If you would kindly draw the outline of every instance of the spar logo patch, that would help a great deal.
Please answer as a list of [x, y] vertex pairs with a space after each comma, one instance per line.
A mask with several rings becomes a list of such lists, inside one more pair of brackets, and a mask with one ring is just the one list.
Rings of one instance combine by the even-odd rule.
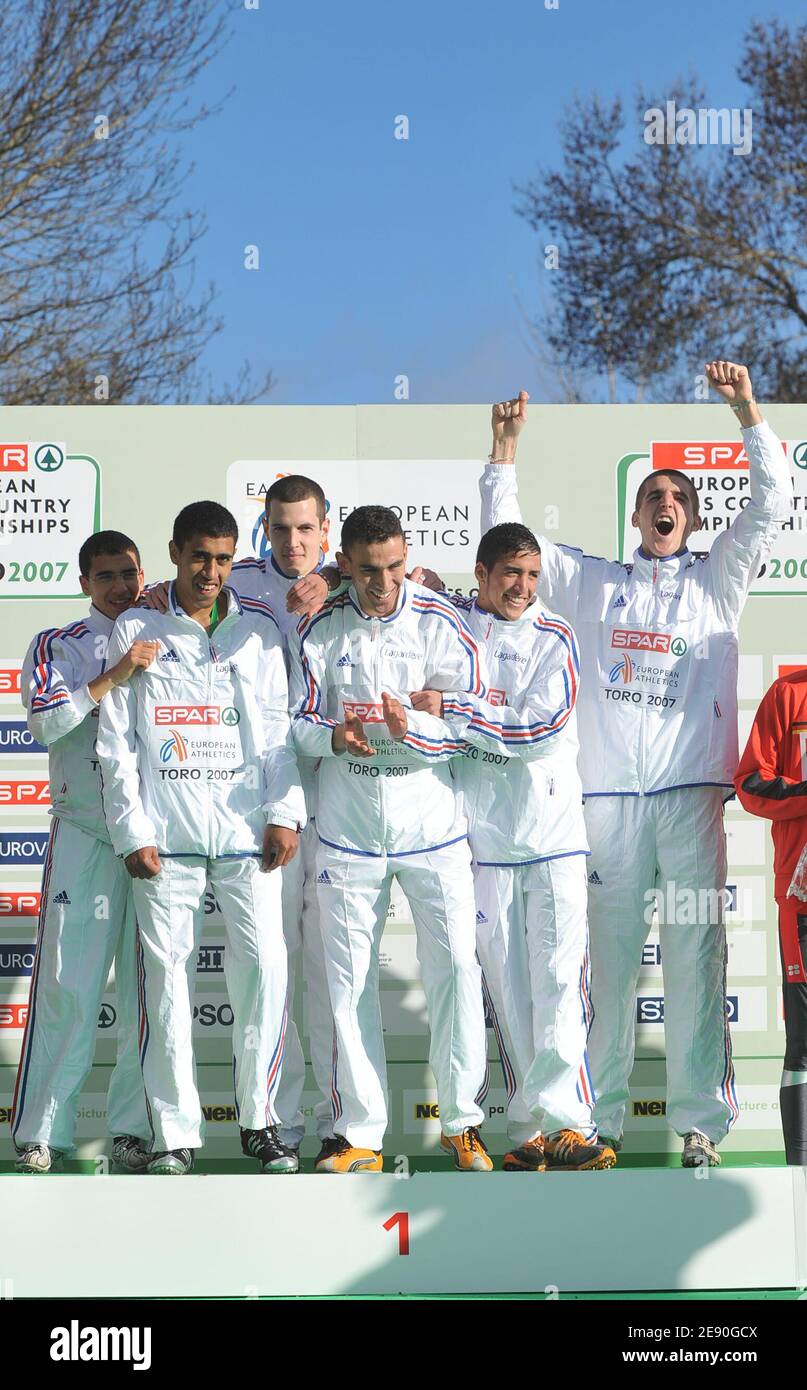
[[154, 722], [157, 726], [180, 725], [189, 725], [202, 726], [219, 725], [221, 721], [221, 710], [219, 706], [207, 705], [161, 705], [154, 708]]

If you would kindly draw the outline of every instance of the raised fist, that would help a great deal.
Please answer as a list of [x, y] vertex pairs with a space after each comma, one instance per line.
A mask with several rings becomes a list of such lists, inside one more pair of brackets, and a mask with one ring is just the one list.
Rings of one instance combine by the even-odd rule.
[[750, 402], [754, 397], [748, 369], [743, 365], [716, 359], [706, 364], [706, 370], [711, 386], [729, 403], [738, 405], [744, 402]]
[[498, 456], [498, 447], [508, 441], [515, 443], [527, 418], [527, 403], [529, 399], [528, 392], [521, 390], [517, 397], [495, 404], [492, 408], [493, 451], [494, 458]]

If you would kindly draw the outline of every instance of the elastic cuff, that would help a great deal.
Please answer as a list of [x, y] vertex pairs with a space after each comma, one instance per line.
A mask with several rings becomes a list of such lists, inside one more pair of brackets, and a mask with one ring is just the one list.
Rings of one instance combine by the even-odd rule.
[[145, 848], [150, 847], [155, 845], [155, 840], [152, 838], [147, 840], [138, 841], [128, 847], [116, 852], [118, 857], [124, 860], [131, 854]]
[[96, 701], [89, 692], [89, 685], [86, 685], [73, 692], [72, 696], [73, 702], [77, 710], [83, 715], [89, 714], [90, 712], [99, 707], [100, 701]]

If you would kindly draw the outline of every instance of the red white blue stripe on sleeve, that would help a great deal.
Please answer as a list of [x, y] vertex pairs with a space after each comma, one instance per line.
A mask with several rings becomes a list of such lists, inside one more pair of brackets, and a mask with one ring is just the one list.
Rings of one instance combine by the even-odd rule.
[[70, 696], [64, 681], [53, 682], [53, 668], [49, 665], [37, 666], [34, 672], [34, 678], [36, 689], [32, 699], [31, 709], [35, 712], [41, 712], [50, 711], [69, 702]]
[[437, 595], [429, 595], [414, 593], [411, 601], [413, 612], [433, 615], [449, 623], [456, 633], [468, 657], [469, 667], [468, 692], [482, 698], [486, 691], [481, 678], [481, 666], [478, 648], [471, 632], [455, 608]]
[[424, 756], [443, 757], [463, 753], [467, 746], [465, 742], [452, 738], [434, 738], [418, 733], [407, 731], [401, 741], [404, 746], [411, 747]]
[[305, 650], [305, 641], [318, 623], [331, 617], [335, 611], [344, 607], [348, 597], [347, 593], [338, 595], [325, 604], [321, 610], [310, 618], [302, 618], [298, 630], [300, 641], [299, 649], [302, 668], [306, 686], [306, 693], [295, 715], [295, 719], [302, 719], [318, 726], [332, 728], [336, 727], [335, 721], [320, 714], [321, 692], [311, 669]]
[[245, 597], [239, 594], [238, 599], [242, 609], [247, 613], [258, 613], [270, 619], [279, 630], [279, 626], [274, 612], [270, 605], [261, 600]]
[[55, 669], [53, 663], [53, 644], [55, 639], [68, 637], [79, 638], [90, 633], [88, 626], [81, 620], [63, 629], [44, 630], [35, 641], [35, 664], [33, 672], [33, 679], [35, 687], [32, 699], [32, 712], [48, 712], [69, 702], [70, 693], [63, 679], [55, 679]]
[[301, 656], [303, 673], [306, 684], [306, 693], [294, 717], [321, 727], [336, 728], [335, 721], [324, 716], [319, 713], [321, 702], [321, 693], [306, 656], [301, 645]]
[[492, 717], [485, 711], [453, 697], [444, 698], [444, 709], [447, 714], [464, 715], [469, 718], [468, 731], [474, 730], [507, 746], [519, 746], [534, 745], [554, 736], [562, 730], [568, 721], [576, 703], [579, 677], [579, 655], [575, 638], [570, 628], [561, 622], [542, 618], [533, 623], [537, 630], [554, 633], [565, 649], [565, 659], [561, 672], [564, 690], [564, 700], [555, 712], [540, 719], [527, 720], [503, 706], [501, 716]]

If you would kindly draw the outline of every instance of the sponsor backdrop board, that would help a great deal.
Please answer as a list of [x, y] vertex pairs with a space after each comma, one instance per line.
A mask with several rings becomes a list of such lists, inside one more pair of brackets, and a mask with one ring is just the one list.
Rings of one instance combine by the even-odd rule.
[[[332, 555], [347, 511], [361, 502], [379, 502], [399, 509], [415, 559], [440, 571], [449, 587], [469, 591], [479, 530], [478, 477], [490, 443], [487, 406], [420, 407], [408, 403], [386, 407], [12, 408], [4, 411], [0, 445], [0, 863], [0, 1159], [10, 1157], [10, 1105], [27, 1004], [48, 825], [47, 756], [27, 732], [19, 689], [21, 659], [35, 630], [68, 623], [84, 612], [75, 559], [82, 539], [98, 526], [126, 529], [139, 542], [149, 581], [171, 575], [167, 549], [174, 514], [190, 500], [212, 496], [228, 503], [241, 525], [239, 556], [263, 553], [260, 514], [266, 489], [282, 473], [305, 472], [320, 480], [328, 496]], [[676, 463], [689, 471], [701, 492], [705, 521], [697, 546], [705, 550], [748, 499], [748, 477], [737, 428], [727, 407], [705, 406], [532, 407], [518, 462], [522, 507], [526, 523], [596, 554], [628, 558], [637, 538], [630, 526], [633, 494], [644, 473]], [[768, 828], [730, 802], [725, 813], [729, 844], [729, 1015], [737, 1067], [740, 1120], [725, 1145], [732, 1150], [779, 1151], [778, 1084], [783, 1042]], [[801, 517], [807, 503], [807, 411], [791, 405], [766, 411], [786, 447], [797, 494], [793, 514], [752, 592], [741, 626], [740, 733], [743, 740], [761, 695], [778, 674], [807, 665], [807, 643], [799, 639], [800, 598], [807, 592], [807, 551]], [[388, 1153], [399, 1166], [434, 1151], [439, 1134], [437, 1099], [427, 1061], [427, 1024], [411, 917], [404, 897], [395, 894], [384, 939], [381, 978], [391, 1097]], [[223, 924], [211, 897], [199, 956], [195, 1024], [210, 1159], [220, 1163], [236, 1157]], [[665, 1122], [663, 1039], [663, 950], [655, 923], [644, 951], [636, 1006], [637, 1056], [626, 1128], [626, 1148], [650, 1153], [678, 1147]], [[99, 1016], [95, 1066], [85, 1088], [77, 1138], [79, 1155], [104, 1161], [106, 1087], [117, 1034], [117, 1001], [111, 980]], [[506, 1149], [504, 1085], [492, 1035], [487, 1131], [495, 1153]], [[305, 989], [299, 984], [298, 1015], [307, 1019]], [[316, 1099], [312, 1085], [304, 1098], [309, 1117]]]

